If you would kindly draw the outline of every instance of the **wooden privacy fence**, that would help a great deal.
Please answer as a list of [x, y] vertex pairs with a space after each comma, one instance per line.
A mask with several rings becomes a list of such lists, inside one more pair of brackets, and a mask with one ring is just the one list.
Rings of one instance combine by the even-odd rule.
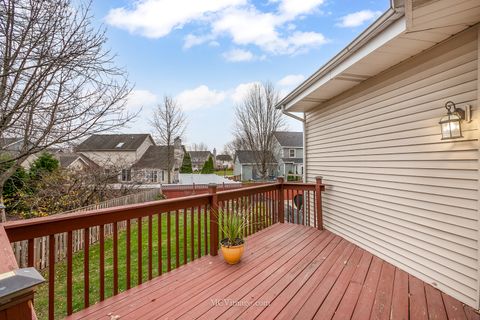
[[[62, 215], [77, 212], [84, 212], [101, 209], [109, 208], [158, 200], [158, 196], [162, 193], [160, 189], [152, 189], [112, 199], [99, 203], [75, 209], [59, 214]], [[35, 252], [34, 267], [38, 269], [43, 269], [49, 266], [49, 262], [48, 258], [49, 254], [48, 237], [35, 238]], [[67, 252], [67, 233], [55, 234], [55, 262], [65, 259]], [[11, 244], [18, 264], [22, 268], [27, 266], [27, 251], [28, 246], [27, 241], [21, 241]], [[84, 246], [84, 242], [85, 234], [80, 230], [72, 232], [73, 253], [83, 250]], [[99, 227], [94, 227], [89, 230], [89, 237], [90, 245], [99, 241]], [[113, 226], [108, 224], [105, 228], [105, 236], [109, 236], [113, 234]], [[118, 230], [124, 230], [126, 227], [126, 222], [122, 222], [118, 224]]]
[[[320, 178], [315, 184], [299, 183], [285, 183], [282, 177], [276, 183], [218, 192], [216, 184], [208, 187], [210, 193], [179, 198], [91, 211], [66, 214], [5, 223], [0, 225], [0, 250], [2, 246], [2, 231], [9, 238], [4, 241], [12, 243], [27, 241], [27, 265], [33, 267], [37, 250], [37, 238], [48, 237], [48, 318], [63, 317], [88, 306], [132, 287], [194, 260], [208, 253], [213, 256], [217, 255], [222, 236], [220, 227], [226, 222], [226, 217], [232, 214], [241, 214], [250, 222], [245, 232], [245, 237], [274, 224], [288, 222], [306, 225], [322, 229], [321, 191], [325, 189]], [[65, 278], [56, 278], [57, 235], [67, 234], [66, 269]], [[84, 234], [83, 265], [73, 265], [74, 233]], [[289, 196], [292, 192], [302, 195], [304, 209], [292, 212], [298, 219], [288, 219], [287, 215], [292, 203]], [[66, 288], [66, 307], [56, 308], [55, 291], [60, 281]], [[96, 230], [99, 237], [98, 257], [90, 257], [90, 240], [91, 230]], [[113, 227], [112, 246], [106, 251], [106, 229]], [[81, 281], [83, 285], [83, 297], [77, 292], [73, 300], [74, 280]], [[126, 231], [120, 239], [118, 230], [121, 223], [126, 223]], [[91, 264], [98, 266], [94, 282], [89, 278], [93, 276], [91, 270]], [[10, 257], [0, 255], [0, 263]], [[89, 289], [99, 286], [97, 291]], [[106, 259], [107, 253], [113, 260]], [[111, 285], [113, 290], [105, 290]], [[132, 222], [136, 224], [134, 229]]]

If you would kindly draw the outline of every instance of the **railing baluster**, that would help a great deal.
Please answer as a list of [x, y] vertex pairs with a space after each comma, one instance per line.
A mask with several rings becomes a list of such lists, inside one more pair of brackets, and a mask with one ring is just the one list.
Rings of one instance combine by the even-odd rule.
[[118, 293], [118, 227], [117, 222], [114, 222], [113, 225], [113, 295], [117, 295]]
[[183, 256], [184, 264], [186, 264], [188, 259], [187, 260], [188, 255], [187, 248], [187, 210], [185, 207], [183, 210]]
[[100, 301], [103, 301], [105, 297], [105, 289], [104, 282], [105, 270], [104, 249], [105, 251], [104, 244], [104, 225], [100, 225], [100, 231], [99, 229], [100, 235], [100, 250], [99, 255], [100, 255], [99, 259], [100, 277], [100, 284], [99, 288], [100, 292]]
[[152, 257], [152, 246], [153, 248], [152, 241], [153, 241], [152, 236], [152, 225], [153, 219], [152, 215], [149, 215], [148, 218], [148, 279], [151, 280], [153, 276], [152, 271], [153, 258]]
[[190, 219], [191, 224], [190, 227], [191, 241], [190, 246], [190, 261], [192, 261], [195, 259], [194, 254], [195, 241], [194, 236], [194, 209], [193, 206], [190, 210], [191, 214]]
[[131, 288], [131, 221], [129, 218], [126, 222], [126, 288], [129, 289]]
[[67, 315], [71, 315], [73, 312], [73, 308], [72, 304], [73, 302], [72, 281], [73, 267], [72, 269], [73, 251], [73, 235], [72, 231], [68, 231], [67, 236], [67, 275], [66, 273], [67, 279]]
[[48, 285], [48, 296], [49, 294], [48, 309], [49, 319], [54, 319], [54, 300], [55, 278], [55, 235], [53, 234], [49, 236], [49, 271], [48, 276], [49, 274]]
[[158, 231], [157, 229], [158, 235], [158, 273], [160, 276], [163, 272], [163, 263], [162, 265], [163, 259], [162, 240], [162, 232], [163, 234], [162, 225], [162, 220], [163, 218], [162, 213], [158, 213]]
[[89, 249], [90, 235], [89, 228], [85, 228], [84, 231], [84, 305], [86, 309], [89, 305]]
[[138, 261], [137, 268], [137, 279], [138, 277], [137, 283], [140, 284], [143, 282], [142, 261], [143, 256], [142, 253], [142, 217], [137, 218], [137, 263]]
[[204, 252], [205, 255], [208, 254], [208, 237], [207, 214], [207, 206], [204, 206], [204, 249], [205, 247]]
[[35, 256], [34, 255], [34, 240], [36, 239], [32, 238], [30, 239], [28, 239], [28, 257], [27, 266], [29, 267], [33, 267], [34, 265]]
[[178, 268], [179, 266], [179, 259], [180, 255], [179, 250], [179, 212], [178, 208], [175, 212], [175, 234], [176, 238], [175, 238], [176, 256], [176, 266], [174, 267]]
[[310, 226], [311, 225], [310, 221], [310, 191], [306, 191], [306, 196], [305, 203], [306, 207], [305, 209], [307, 212], [308, 225]]
[[201, 223], [202, 211], [202, 207], [200, 206], [196, 209], [198, 210], [197, 227], [197, 254], [200, 259], [201, 256]]
[[171, 211], [167, 212], [167, 271], [170, 271], [171, 269], [171, 216], [170, 212]]

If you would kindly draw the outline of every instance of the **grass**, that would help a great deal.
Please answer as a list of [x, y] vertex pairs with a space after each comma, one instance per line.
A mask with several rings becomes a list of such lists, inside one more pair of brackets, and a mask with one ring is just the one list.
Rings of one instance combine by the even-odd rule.
[[[67, 295], [66, 276], [66, 260], [55, 264], [55, 319], [62, 319], [66, 314]], [[84, 273], [83, 268], [84, 262], [83, 251], [73, 254], [73, 311], [78, 311], [84, 308]], [[100, 249], [98, 243], [90, 246], [89, 257], [89, 270], [90, 284], [89, 291], [90, 297], [89, 301], [90, 305], [99, 301], [99, 259]], [[126, 291], [126, 231], [118, 231], [118, 282], [119, 292]], [[113, 296], [113, 239], [109, 236], [105, 241], [105, 298]], [[43, 270], [42, 274], [47, 282], [38, 288], [35, 300], [35, 308], [39, 320], [48, 318], [48, 270]], [[131, 287], [137, 286], [138, 281], [138, 265], [137, 261], [138, 247], [137, 237], [138, 233], [138, 226], [135, 222], [131, 224]], [[148, 218], [143, 218], [142, 223], [142, 278], [144, 282], [148, 279]], [[156, 214], [152, 220], [152, 269], [153, 277], [158, 275], [158, 218]], [[162, 272], [167, 272], [167, 214], [162, 214]], [[178, 267], [175, 260], [176, 254], [175, 237], [175, 214], [172, 212], [170, 221], [171, 229], [171, 269]], [[183, 250], [184, 238], [184, 221], [183, 212], [179, 212], [179, 265], [183, 264], [184, 254]], [[192, 245], [191, 232], [191, 221], [192, 215], [188, 212], [186, 221], [187, 237], [187, 261], [192, 260], [190, 249]], [[195, 250], [193, 257], [197, 258], [198, 238], [198, 214], [194, 214], [194, 236], [193, 243]], [[201, 255], [205, 255], [204, 238], [204, 214], [201, 214]], [[209, 232], [207, 223], [207, 235]]]
[[228, 169], [230, 170], [219, 170], [215, 171], [215, 174], [221, 176], [232, 176], [233, 174], [233, 169]]

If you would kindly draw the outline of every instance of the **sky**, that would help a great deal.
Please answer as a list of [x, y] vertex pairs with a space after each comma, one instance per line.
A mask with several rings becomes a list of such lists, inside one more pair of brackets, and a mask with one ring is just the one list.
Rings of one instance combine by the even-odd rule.
[[[133, 133], [154, 133], [149, 123], [155, 107], [165, 95], [173, 96], [187, 115], [187, 129], [183, 140], [186, 145], [202, 142], [221, 152], [225, 144], [231, 141], [234, 124], [234, 111], [251, 85], [258, 82], [269, 81], [275, 85], [281, 96], [285, 95], [332, 58], [389, 7], [389, 0], [229, 0], [93, 0], [92, 13], [96, 23], [105, 27], [108, 40], [105, 46], [115, 54], [115, 63], [126, 70], [133, 89], [127, 101], [127, 108], [132, 112], [140, 111], [139, 116], [121, 131]], [[286, 120], [288, 130], [302, 131], [301, 123], [290, 118]]]

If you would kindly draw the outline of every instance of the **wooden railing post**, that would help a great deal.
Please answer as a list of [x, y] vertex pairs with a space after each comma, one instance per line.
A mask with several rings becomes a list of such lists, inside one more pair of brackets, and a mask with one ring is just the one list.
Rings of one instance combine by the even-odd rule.
[[0, 224], [0, 315], [0, 319], [13, 320], [29, 320], [36, 319], [35, 312], [33, 306], [33, 300], [36, 287], [46, 281], [34, 267], [19, 269], [10, 242], [3, 226]]
[[219, 236], [218, 223], [218, 211], [217, 188], [217, 184], [209, 184], [208, 186], [209, 194], [211, 195], [210, 200], [210, 255], [215, 257], [218, 253]]
[[278, 177], [277, 178], [277, 183], [279, 184], [278, 197], [278, 220], [280, 223], [284, 223], [284, 209], [285, 205], [284, 198], [284, 190], [283, 186], [284, 182], [284, 177], [282, 176]]
[[323, 188], [322, 183], [322, 176], [318, 176], [315, 178], [316, 182], [315, 190], [316, 196], [316, 204], [315, 202], [316, 210], [317, 227], [319, 230], [323, 230], [323, 218], [321, 194]]

